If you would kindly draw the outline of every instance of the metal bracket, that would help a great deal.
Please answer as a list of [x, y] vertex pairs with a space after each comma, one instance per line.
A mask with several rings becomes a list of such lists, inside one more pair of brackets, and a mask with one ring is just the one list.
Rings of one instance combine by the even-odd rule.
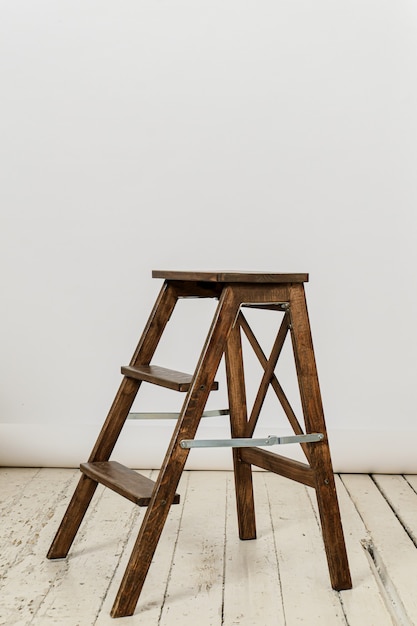
[[[173, 412], [143, 412], [139, 413], [133, 412], [128, 414], [128, 419], [144, 419], [148, 420], [157, 419], [178, 419], [180, 414]], [[229, 415], [230, 412], [229, 409], [220, 409], [218, 410], [211, 410], [203, 412], [202, 418], [216, 417], [218, 416]]]
[[253, 303], [245, 302], [241, 303], [241, 308], [251, 308], [264, 309], [269, 308], [274, 309], [280, 311], [287, 312], [290, 308], [290, 303], [285, 301], [279, 302], [273, 301], [275, 302], [265, 302]]
[[280, 437], [275, 435], [268, 436], [267, 438], [244, 438], [196, 440], [182, 440], [180, 443], [181, 448], [186, 449], [208, 447], [230, 447], [234, 448], [243, 447], [249, 447], [268, 446], [288, 444], [298, 443], [317, 442], [324, 439], [324, 436], [321, 432], [301, 435], [285, 436]]

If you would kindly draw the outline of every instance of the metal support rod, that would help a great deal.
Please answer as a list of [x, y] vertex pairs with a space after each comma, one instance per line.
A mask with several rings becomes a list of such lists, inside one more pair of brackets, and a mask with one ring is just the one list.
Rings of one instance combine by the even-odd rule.
[[229, 447], [233, 448], [244, 447], [258, 447], [298, 443], [317, 442], [323, 440], [324, 436], [321, 432], [301, 435], [285, 436], [280, 437], [275, 435], [271, 435], [266, 438], [244, 438], [222, 439], [194, 440], [182, 440], [180, 443], [181, 448], [185, 449], [209, 447]]
[[[173, 412], [132, 412], [128, 414], [128, 419], [133, 419], [137, 420], [142, 419], [179, 419], [179, 413]], [[227, 415], [229, 414], [229, 409], [220, 409], [216, 410], [212, 410], [204, 411], [201, 418], [206, 418]]]

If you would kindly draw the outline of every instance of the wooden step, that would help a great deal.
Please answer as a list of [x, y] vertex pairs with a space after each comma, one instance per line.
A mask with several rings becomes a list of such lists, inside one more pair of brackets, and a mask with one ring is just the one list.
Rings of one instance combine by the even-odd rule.
[[[103, 462], [84, 463], [80, 465], [81, 471], [87, 476], [97, 482], [102, 484], [140, 506], [148, 506], [152, 495], [155, 483], [151, 480], [115, 461]], [[181, 501], [179, 494], [175, 494], [173, 504], [177, 504]]]
[[[139, 380], [148, 382], [171, 389], [178, 391], [185, 392], [189, 390], [192, 379], [192, 375], [177, 371], [153, 365], [138, 365], [134, 366], [122, 366], [121, 371], [125, 376]], [[218, 390], [218, 383], [214, 382], [210, 390]]]

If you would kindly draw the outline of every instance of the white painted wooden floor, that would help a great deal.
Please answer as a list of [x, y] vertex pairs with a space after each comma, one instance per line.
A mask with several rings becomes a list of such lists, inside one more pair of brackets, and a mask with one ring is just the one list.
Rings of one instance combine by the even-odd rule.
[[79, 476], [79, 471], [64, 469], [0, 468], [0, 624], [10, 626], [48, 625], [73, 626], [143, 625], [150, 626], [293, 626], [300, 624], [311, 626], [408, 626], [417, 623], [417, 476], [377, 475], [342, 475], [336, 478], [354, 588], [340, 593], [331, 590], [316, 511], [314, 491], [267, 472], [254, 472], [258, 533], [257, 541], [242, 542], [238, 539], [234, 497], [233, 475], [229, 472], [185, 472], [180, 485], [181, 504], [172, 508], [134, 616], [115, 620], [108, 616], [144, 511], [107, 489], [99, 488], [67, 559], [49, 562], [45, 556]]

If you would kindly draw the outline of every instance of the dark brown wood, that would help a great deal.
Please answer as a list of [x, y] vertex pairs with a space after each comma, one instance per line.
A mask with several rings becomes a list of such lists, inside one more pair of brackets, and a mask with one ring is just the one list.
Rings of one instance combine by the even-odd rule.
[[326, 436], [322, 441], [309, 445], [309, 460], [315, 475], [315, 486], [324, 542], [332, 587], [337, 590], [350, 589], [352, 585], [343, 532], [325, 423], [324, 415], [308, 315], [303, 284], [290, 287], [290, 310], [292, 326], [291, 335], [306, 429], [306, 433], [319, 432]]
[[195, 434], [220, 362], [224, 352], [227, 340], [238, 311], [238, 303], [232, 289], [227, 286], [223, 291], [209, 332], [195, 371], [195, 383], [187, 394], [161, 469], [159, 474], [151, 501], [148, 507], [117, 594], [111, 613], [114, 618], [133, 614], [164, 525], [167, 515], [187, 458], [190, 450], [181, 448], [180, 443], [183, 439], [193, 439]]
[[315, 476], [314, 472], [309, 465], [280, 455], [267, 450], [255, 447], [241, 448], [241, 454], [242, 458], [246, 463], [250, 463], [260, 468], [267, 470], [311, 487], [315, 487]]
[[[273, 387], [296, 434], [322, 432], [325, 436], [324, 441], [303, 445], [310, 464], [301, 463], [260, 448], [239, 448], [233, 450], [239, 529], [240, 538], [253, 539], [256, 534], [251, 465], [257, 466], [309, 486], [316, 490], [332, 586], [336, 589], [351, 588], [351, 583], [329, 450], [303, 286], [308, 279], [308, 274], [264, 274], [252, 272], [170, 272], [155, 271], [152, 275], [165, 281], [141, 338], [129, 365], [122, 368], [124, 377], [88, 462], [81, 465], [82, 476], [48, 554], [48, 558], [60, 558], [66, 555], [99, 482], [147, 509], [112, 609], [112, 617], [132, 615], [134, 611], [171, 505], [179, 500], [176, 491], [190, 449], [181, 449], [180, 441], [194, 438], [210, 392], [218, 387], [214, 380], [221, 358], [225, 355], [232, 437], [251, 437], [269, 385]], [[186, 392], [186, 396], [156, 483], [109, 459], [142, 381]], [[193, 376], [149, 364], [179, 297], [219, 297], [219, 303]], [[282, 310], [280, 303], [290, 303], [291, 335], [303, 409], [305, 428], [300, 425], [274, 373], [274, 368], [289, 328], [287, 312], [268, 360], [239, 309], [244, 305]], [[248, 422], [241, 338], [242, 327], [265, 371], [251, 416]]]
[[[299, 422], [275, 374], [272, 374], [270, 384], [275, 392], [288, 419], [296, 435], [304, 434], [304, 431]], [[253, 333], [244, 315], [240, 311], [239, 318], [239, 324], [244, 331], [253, 349], [261, 364], [264, 369], [267, 365], [268, 361], [261, 347]], [[300, 444], [308, 460], [309, 449], [306, 444]], [[248, 429], [248, 436], [252, 436], [254, 428], [252, 429]]]
[[[91, 462], [108, 460], [113, 450], [141, 384], [141, 382], [124, 376], [118, 392], [94, 447], [88, 460]], [[133, 367], [139, 364], [144, 365], [149, 364], [158, 345], [161, 337], [176, 305], [177, 299], [174, 288], [169, 283], [165, 282], [154, 305], [140, 340], [129, 365]]]
[[274, 302], [288, 302], [289, 298], [289, 289], [290, 285], [285, 283], [273, 284], [261, 284], [257, 283], [247, 284], [243, 283], [239, 284], [227, 283], [225, 286], [229, 285], [233, 288], [240, 303], [240, 307], [246, 304], [254, 304], [265, 305]]
[[86, 511], [96, 490], [98, 483], [86, 476], [82, 475], [70, 502], [47, 554], [47, 559], [57, 559], [66, 557], [75, 536], [80, 526]]
[[[153, 365], [137, 365], [135, 366], [122, 366], [121, 371], [125, 376], [138, 380], [147, 382], [177, 391], [184, 392], [189, 390], [193, 376], [182, 372]], [[218, 390], [218, 382], [214, 382], [210, 390]]]
[[224, 285], [220, 283], [209, 282], [205, 281], [190, 281], [176, 280], [171, 282], [175, 290], [177, 297], [182, 298], [219, 298]]
[[[113, 450], [130, 410], [140, 386], [142, 382], [124, 377], [96, 442], [90, 455], [89, 462], [104, 461], [108, 460]], [[48, 552], [48, 558], [60, 558], [66, 556], [70, 548], [89, 505], [97, 485], [95, 481], [83, 475], [69, 504], [60, 526]], [[156, 301], [130, 364], [134, 367], [138, 362], [149, 363], [155, 351], [160, 339], [177, 301], [173, 288], [165, 282]]]
[[[85, 475], [99, 483], [104, 485], [133, 502], [139, 506], [144, 507], [148, 506], [155, 486], [155, 482], [115, 461], [110, 461], [106, 462], [84, 463], [80, 465], [80, 469]], [[180, 501], [179, 493], [174, 495], [173, 504], [178, 504]]]
[[151, 273], [153, 278], [161, 278], [172, 281], [193, 281], [208, 282], [231, 283], [274, 283], [278, 284], [287, 283], [301, 283], [308, 282], [308, 273], [272, 273], [250, 272], [228, 271], [204, 271], [200, 272], [188, 271], [173, 271], [155, 270]]
[[268, 390], [270, 386], [271, 382], [277, 362], [282, 350], [289, 328], [288, 314], [285, 314], [281, 324], [276, 338], [268, 361], [263, 365], [264, 371], [251, 413], [247, 430], [248, 436], [252, 436], [254, 431]]
[[[247, 413], [245, 384], [241, 337], [239, 324], [235, 324], [231, 332], [226, 346], [225, 359], [231, 427], [231, 435], [238, 438], [247, 436]], [[235, 487], [238, 519], [239, 537], [243, 540], [256, 539], [256, 527], [252, 475], [251, 465], [242, 460], [240, 448], [233, 448], [233, 456]]]

